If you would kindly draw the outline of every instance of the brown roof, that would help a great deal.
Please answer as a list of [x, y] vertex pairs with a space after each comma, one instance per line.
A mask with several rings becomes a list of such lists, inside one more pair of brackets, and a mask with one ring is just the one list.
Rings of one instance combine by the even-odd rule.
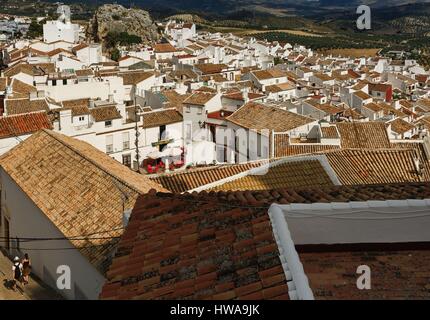
[[7, 77], [12, 77], [20, 73], [24, 73], [32, 76], [39, 75], [46, 75], [50, 73], [56, 72], [55, 65], [52, 63], [28, 64], [29, 63], [20, 63], [18, 64], [13, 66], [5, 70], [4, 75]]
[[173, 108], [174, 108], [181, 113], [182, 113], [183, 105], [183, 101], [187, 99], [192, 94], [180, 94], [174, 90], [167, 90], [162, 92], [162, 94], [167, 100], [168, 101], [166, 107]]
[[338, 123], [337, 126], [341, 139], [341, 144], [342, 148], [367, 148], [371, 149], [376, 148], [390, 148], [390, 144], [388, 134], [386, 128], [385, 123], [381, 122], [345, 122], [343, 123]]
[[216, 64], [209, 63], [205, 64], [198, 64], [194, 66], [195, 68], [199, 69], [202, 73], [203, 75], [220, 73], [223, 69], [227, 69], [228, 67], [227, 65], [223, 64]]
[[183, 121], [182, 115], [175, 109], [163, 109], [165, 110], [160, 110], [149, 112], [147, 112], [142, 115], [143, 123], [142, 127], [145, 128], [160, 127], [158, 126], [181, 122]]
[[112, 105], [108, 106], [103, 106], [92, 108], [91, 107], [90, 112], [96, 122], [100, 122], [104, 121], [117, 119], [121, 119], [121, 115], [115, 105]]
[[5, 91], [7, 86], [7, 78], [3, 77], [0, 77], [0, 91]]
[[52, 129], [52, 124], [47, 115], [46, 112], [35, 112], [33, 113], [29, 113], [4, 117], [0, 117], [0, 138], [5, 138], [15, 136], [19, 136], [29, 134], [38, 131], [42, 129]]
[[[107, 282], [104, 286], [100, 298], [105, 299], [217, 299], [221, 300], [241, 298], [246, 299], [264, 299], [281, 298], [288, 299], [288, 290], [268, 214], [269, 204], [364, 201], [373, 200], [424, 199], [430, 197], [430, 185], [426, 183], [408, 184], [360, 186], [335, 186], [300, 189], [279, 189], [275, 191], [217, 192], [179, 195], [175, 194], [152, 193], [139, 198], [134, 209], [128, 226], [122, 238], [114, 259], [107, 274]], [[309, 267], [304, 270], [309, 274]]]
[[335, 139], [339, 138], [339, 134], [337, 130], [336, 126], [321, 126], [322, 138], [331, 139]]
[[326, 103], [327, 104], [322, 104], [318, 103], [315, 99], [311, 99], [304, 101], [309, 104], [315, 108], [329, 115], [335, 115], [341, 113], [342, 113], [343, 110], [330, 104]]
[[339, 149], [339, 146], [333, 145], [309, 144], [297, 144], [289, 145], [289, 139], [288, 135], [275, 135], [275, 157], [285, 157], [289, 156], [310, 154], [319, 152], [323, 151], [334, 150]]
[[272, 130], [276, 132], [286, 132], [305, 125], [315, 121], [316, 120], [277, 108], [256, 103], [250, 102], [241, 107], [237, 111], [227, 118], [228, 121], [245, 128], [258, 131], [266, 129]]
[[75, 72], [78, 77], [82, 77], [94, 75], [94, 73], [92, 69], [83, 69], [79, 70], [76, 70]]
[[[386, 244], [378, 247], [369, 245], [355, 246], [342, 245], [336, 246], [315, 246], [312, 252], [300, 252], [300, 246], [298, 249], [301, 262], [316, 300], [382, 300], [393, 299], [397, 300], [414, 299], [429, 299], [428, 280], [430, 273], [427, 267], [430, 262], [430, 246], [424, 246], [404, 245], [404, 249], [400, 245]], [[371, 271], [371, 290], [357, 290], [357, 268], [361, 264], [369, 267]]]
[[246, 176], [224, 183], [210, 189], [212, 190], [217, 191], [229, 191], [266, 190], [271, 190], [283, 188], [300, 188], [316, 186], [331, 186], [333, 183], [324, 168], [318, 160], [302, 160], [298, 161], [289, 161], [278, 164], [273, 164], [265, 174], [257, 175], [251, 173]]
[[282, 83], [280, 84], [273, 85], [267, 86], [265, 87], [265, 91], [273, 93], [276, 93], [285, 91], [289, 90], [293, 90], [297, 87], [294, 84], [290, 83]]
[[202, 91], [198, 91], [194, 93], [182, 102], [185, 104], [194, 105], [203, 106], [217, 95], [213, 93], [204, 92]]
[[[0, 159], [0, 164], [3, 169], [17, 184], [21, 189], [59, 230], [67, 237], [92, 234], [104, 230], [113, 230], [102, 237], [117, 237], [121, 235], [122, 220], [124, 208], [132, 208], [138, 195], [145, 193], [151, 189], [166, 190], [145, 177], [134, 172], [123, 165], [87, 143], [45, 129], [36, 133], [5, 154]], [[117, 242], [113, 238], [103, 240], [71, 241], [79, 250], [98, 270], [103, 271], [109, 259], [109, 254]], [[126, 194], [128, 199], [124, 203], [123, 199]]]
[[72, 48], [73, 51], [76, 52], [80, 50], [88, 47], [89, 45], [85, 43], [80, 43], [82, 44], [77, 45]]
[[391, 130], [395, 132], [395, 133], [402, 134], [412, 130], [416, 127], [415, 126], [404, 120], [400, 118], [398, 118], [394, 120], [388, 123], [391, 124]]
[[253, 71], [250, 73], [254, 74], [255, 77], [260, 80], [265, 80], [275, 78], [286, 77], [287, 75], [286, 73], [280, 70], [276, 69], [270, 69], [266, 70], [263, 70]]
[[161, 44], [156, 44], [154, 50], [155, 53], [164, 53], [175, 52], [177, 51], [176, 48], [169, 43], [159, 43]]
[[354, 96], [355, 95], [363, 100], [366, 100], [372, 98], [371, 96], [366, 93], [362, 91], [356, 91], [358, 92], [354, 92]]
[[8, 116], [9, 115], [13, 115], [33, 112], [40, 111], [49, 111], [49, 108], [47, 103], [45, 99], [29, 100], [31, 99], [18, 99], [14, 100], [5, 100], [5, 108]]
[[119, 74], [119, 76], [123, 78], [123, 84], [126, 85], [135, 85], [153, 76], [154, 74], [153, 72], [135, 71], [131, 72], [124, 72]]
[[409, 149], [381, 149], [375, 150], [356, 149], [352, 150], [342, 150], [330, 151], [325, 153], [331, 166], [336, 173], [341, 183], [347, 185], [356, 185], [409, 182], [430, 181], [430, 176], [428, 171], [424, 171], [423, 176], [418, 174], [414, 161], [417, 157], [415, 150]]
[[261, 162], [249, 162], [249, 163], [229, 165], [224, 165], [212, 167], [193, 169], [193, 170], [176, 173], [161, 175], [151, 178], [151, 179], [174, 193], [181, 193], [192, 190], [205, 185], [224, 179], [260, 166]]
[[61, 103], [63, 107], [62, 109], [65, 110], [72, 110], [72, 116], [77, 116], [86, 115], [90, 114], [89, 107], [89, 100], [90, 99], [86, 98], [84, 99], [66, 100]]
[[134, 209], [129, 223], [107, 275], [108, 280], [102, 290], [101, 299], [211, 299], [221, 300], [242, 299], [252, 300], [265, 299], [289, 299], [287, 282], [279, 256], [278, 248], [273, 235], [269, 217], [266, 209], [251, 208], [247, 209], [224, 208], [212, 200], [204, 200], [200, 202], [193, 202], [189, 196], [172, 196], [159, 194], [139, 198]]

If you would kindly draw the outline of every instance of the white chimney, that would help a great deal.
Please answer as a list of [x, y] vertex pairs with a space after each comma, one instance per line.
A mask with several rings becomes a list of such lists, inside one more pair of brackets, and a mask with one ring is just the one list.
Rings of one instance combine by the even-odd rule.
[[132, 209], [128, 209], [123, 212], [123, 226], [124, 228], [127, 227], [127, 226], [129, 222], [130, 216], [131, 218]]

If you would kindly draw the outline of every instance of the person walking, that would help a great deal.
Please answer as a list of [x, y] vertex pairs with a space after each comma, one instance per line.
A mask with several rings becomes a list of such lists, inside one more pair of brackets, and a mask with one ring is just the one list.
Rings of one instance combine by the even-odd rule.
[[24, 258], [22, 261], [22, 276], [24, 285], [27, 285], [29, 282], [29, 276], [31, 272], [31, 262], [27, 253], [25, 253]]
[[15, 291], [16, 291], [17, 282], [18, 280], [21, 284], [22, 278], [22, 265], [19, 258], [16, 256], [13, 261], [12, 271], [13, 271], [12, 289]]

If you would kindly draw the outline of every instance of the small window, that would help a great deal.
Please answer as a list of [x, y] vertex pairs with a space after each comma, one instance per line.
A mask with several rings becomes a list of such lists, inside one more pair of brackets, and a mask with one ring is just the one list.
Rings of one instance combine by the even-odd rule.
[[63, 79], [63, 85], [67, 85], [67, 79]]
[[107, 136], [106, 137], [106, 153], [113, 153], [113, 135], [109, 135]]
[[106, 121], [105, 122], [105, 127], [111, 127], [112, 125], [112, 121], [110, 120]]
[[123, 135], [123, 150], [129, 150], [130, 148], [130, 141], [129, 132], [124, 132]]
[[204, 112], [202, 112], [202, 108], [198, 108], [197, 113], [199, 115], [200, 115]]
[[185, 108], [185, 112], [188, 113], [192, 112], [191, 111], [191, 110], [190, 106], [186, 106]]
[[85, 119], [85, 117], [84, 116], [80, 116], [79, 119], [79, 121], [84, 121]]
[[57, 85], [57, 81], [56, 80], [52, 80], [52, 85], [55, 86]]

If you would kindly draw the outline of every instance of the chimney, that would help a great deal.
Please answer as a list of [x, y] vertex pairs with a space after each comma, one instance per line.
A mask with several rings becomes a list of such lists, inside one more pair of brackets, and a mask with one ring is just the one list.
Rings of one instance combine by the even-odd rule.
[[242, 93], [244, 103], [247, 104], [249, 101], [249, 97], [247, 89], [246, 91], [245, 89]]
[[127, 227], [128, 224], [131, 216], [132, 210], [133, 209], [128, 209], [123, 212], [123, 226], [124, 228]]

